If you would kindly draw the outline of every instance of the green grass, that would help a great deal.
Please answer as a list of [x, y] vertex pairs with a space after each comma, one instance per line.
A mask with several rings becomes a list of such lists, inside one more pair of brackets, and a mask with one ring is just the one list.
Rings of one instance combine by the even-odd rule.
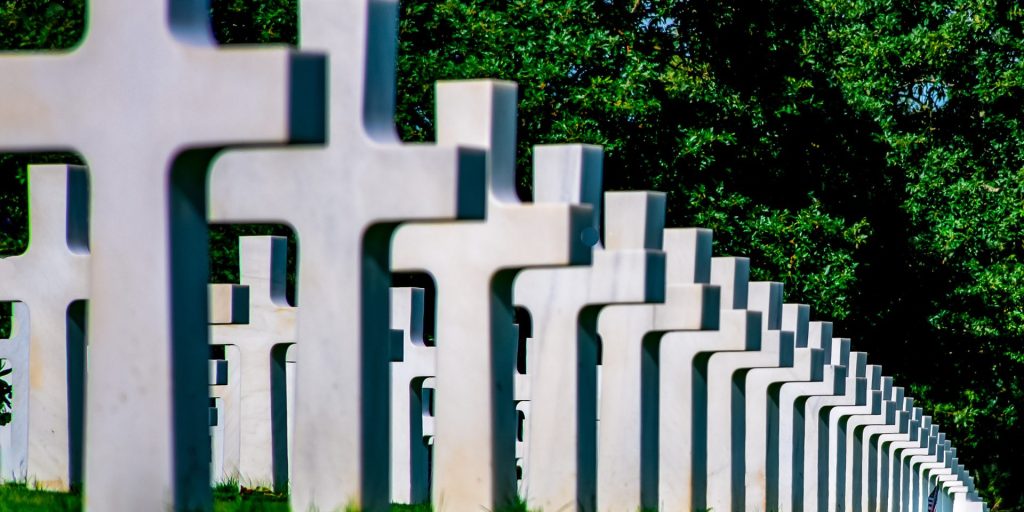
[[0, 512], [63, 511], [73, 511], [78, 512], [81, 508], [81, 498], [78, 494], [43, 491], [29, 489], [24, 483], [7, 483], [0, 486]]
[[[33, 489], [23, 483], [0, 483], [0, 512], [77, 512], [81, 510], [81, 496], [77, 493], [56, 492]], [[216, 485], [213, 489], [214, 502], [213, 507], [214, 512], [286, 512], [290, 511], [287, 495], [282, 493], [276, 493], [269, 489], [260, 487], [250, 489], [239, 485], [235, 482], [224, 482]], [[395, 512], [432, 512], [432, 507], [428, 504], [407, 505], [403, 504], [393, 504], [391, 510]], [[525, 503], [520, 500], [495, 512], [527, 512]]]

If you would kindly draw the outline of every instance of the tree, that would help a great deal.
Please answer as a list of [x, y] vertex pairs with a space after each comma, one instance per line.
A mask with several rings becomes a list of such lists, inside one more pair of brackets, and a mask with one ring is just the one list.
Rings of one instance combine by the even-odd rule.
[[[407, 0], [402, 3], [397, 124], [405, 140], [424, 141], [433, 137], [433, 81], [441, 79], [496, 77], [520, 83], [519, 190], [528, 198], [531, 148], [540, 143], [584, 142], [604, 145], [606, 189], [653, 188], [669, 192], [669, 225], [713, 227], [717, 254], [750, 255], [756, 278], [785, 281], [788, 301], [811, 303], [816, 318], [837, 321], [837, 330], [898, 378], [949, 432], [994, 510], [1024, 510], [1024, 490], [1012, 484], [1024, 476], [1024, 454], [1014, 441], [1022, 434], [1016, 406], [1024, 400], [1024, 238], [1019, 227], [1024, 213], [1024, 135], [1020, 114], [1024, 95], [1024, 11], [1007, 0], [943, 0], [927, 2], [868, 0], [803, 2], [718, 0]], [[82, 37], [83, 0], [0, 1], [0, 48], [66, 48]], [[221, 43], [297, 42], [296, 0], [214, 0], [214, 32]], [[0, 250], [6, 254], [24, 246], [23, 159], [0, 156]], [[237, 280], [235, 241], [239, 233], [290, 233], [282, 226], [215, 227], [211, 233], [214, 280]]]

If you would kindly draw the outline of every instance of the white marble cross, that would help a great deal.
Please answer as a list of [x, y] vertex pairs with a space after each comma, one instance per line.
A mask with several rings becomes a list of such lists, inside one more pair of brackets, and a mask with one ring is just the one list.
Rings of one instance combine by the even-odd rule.
[[[486, 220], [473, 222], [444, 222], [402, 225], [393, 238], [393, 270], [430, 273], [435, 280], [437, 291], [437, 366], [432, 488], [432, 502], [438, 512], [501, 508], [516, 498], [515, 447], [516, 413], [513, 398], [513, 379], [517, 341], [515, 336], [512, 289], [515, 273], [526, 268], [590, 263], [590, 247], [583, 242], [584, 231], [593, 231], [592, 210], [589, 206], [560, 203], [520, 203], [514, 188], [515, 167], [516, 87], [513, 83], [494, 81], [444, 82], [437, 87], [438, 141], [442, 144], [475, 147], [487, 150], [487, 190]], [[569, 162], [547, 162], [544, 151], [537, 153], [536, 164], [574, 174]]]
[[888, 395], [882, 394], [883, 400], [872, 400], [872, 414], [851, 418], [846, 427], [848, 433], [846, 439], [846, 466], [840, 470], [844, 475], [843, 502], [836, 504], [846, 510], [860, 510], [865, 506], [864, 491], [868, 485], [869, 478], [867, 470], [871, 457], [868, 453], [870, 449], [870, 438], [878, 433], [898, 431], [898, 409], [904, 402], [904, 388], [892, 386], [892, 377], [884, 377], [883, 389], [889, 389]]
[[21, 301], [29, 311], [19, 320], [26, 323], [20, 327], [30, 340], [26, 348], [26, 361], [15, 372], [32, 372], [28, 387], [15, 387], [14, 392], [20, 408], [13, 417], [20, 430], [16, 444], [19, 454], [8, 459], [3, 472], [3, 478], [31, 479], [39, 487], [66, 491], [71, 484], [81, 482], [82, 391], [86, 382], [69, 382], [69, 375], [82, 376], [84, 361], [83, 319], [72, 315], [71, 303], [88, 297], [88, 190], [86, 170], [82, 167], [66, 165], [29, 165], [28, 170], [29, 200], [29, 246], [24, 254], [0, 259], [0, 301]]
[[[530, 312], [533, 330], [531, 359], [536, 362], [528, 371], [531, 399], [529, 407], [531, 437], [526, 456], [528, 467], [522, 487], [528, 507], [547, 510], [594, 510], [596, 502], [597, 452], [596, 422], [597, 390], [597, 319], [602, 306], [610, 304], [656, 302], [664, 300], [666, 261], [656, 234], [664, 229], [665, 194], [649, 192], [610, 192], [605, 195], [605, 244], [595, 243], [592, 266], [525, 270], [515, 279], [514, 300]], [[538, 167], [535, 173], [535, 197], [542, 202], [566, 202], [600, 205], [600, 151], [595, 148], [562, 146], [537, 148], [537, 157], [570, 167], [578, 177], [574, 180], [560, 177], [566, 173]]]
[[922, 461], [911, 483], [912, 501], [912, 506], [918, 509], [926, 509], [927, 500], [928, 494], [934, 486], [930, 483], [936, 471], [946, 467], [955, 452], [951, 445], [951, 441], [943, 437], [942, 442], [938, 444], [935, 454], [928, 460]]
[[936, 511], [947, 511], [951, 509], [952, 503], [951, 498], [946, 487], [946, 479], [952, 480], [954, 477], [954, 470], [958, 463], [956, 448], [950, 447], [944, 457], [943, 463], [932, 467], [928, 469], [928, 478], [922, 490], [926, 499], [934, 487], [939, 487], [939, 498]]
[[934, 435], [929, 437], [927, 445], [921, 448], [903, 451], [904, 461], [900, 475], [900, 494], [901, 510], [911, 510], [920, 509], [917, 499], [918, 489], [917, 481], [921, 476], [921, 465], [935, 461], [945, 448], [945, 433], [938, 431], [938, 425], [933, 425]]
[[802, 487], [804, 453], [806, 449], [804, 434], [804, 406], [807, 400], [817, 396], [830, 396], [843, 394], [847, 387], [849, 356], [849, 343], [832, 337], [832, 324], [828, 322], [810, 322], [808, 329], [808, 346], [823, 349], [828, 364], [824, 368], [823, 377], [820, 382], [792, 383], [783, 383], [779, 392], [778, 448], [777, 467], [777, 478], [769, 478], [767, 483], [768, 509], [792, 510], [802, 502], [802, 492], [796, 493], [798, 481]]
[[8, 480], [24, 481], [27, 461], [28, 427], [28, 394], [23, 391], [28, 388], [30, 380], [29, 369], [30, 336], [28, 326], [30, 321], [28, 306], [22, 302], [14, 302], [12, 306], [11, 324], [9, 338], [0, 340], [0, 359], [3, 363], [2, 368], [11, 372], [3, 378], [11, 387], [12, 398], [9, 411], [12, 415], [11, 422], [0, 428], [0, 482]]
[[928, 430], [922, 429], [918, 444], [902, 448], [897, 448], [894, 452], [894, 456], [890, 461], [891, 468], [890, 473], [891, 484], [890, 489], [890, 507], [894, 512], [904, 510], [909, 506], [909, 483], [913, 465], [923, 457], [934, 455], [940, 433], [938, 425], [933, 422]]
[[[867, 399], [867, 376], [866, 353], [860, 352], [851, 352], [848, 368], [847, 380], [844, 393], [831, 396], [811, 396], [804, 402], [803, 463], [794, 473], [803, 477], [794, 477], [794, 495], [803, 499], [795, 503], [794, 510], [821, 511], [823, 503], [820, 498], [827, 492], [827, 468], [830, 458], [828, 442], [831, 410], [837, 406], [864, 405]], [[838, 341], [849, 344], [849, 340], [844, 338]]]
[[[749, 278], [749, 260], [745, 258], [710, 258], [711, 232], [703, 229], [696, 241], [697, 272], [686, 276], [694, 282], [709, 282], [720, 294], [719, 309], [709, 313], [718, 319], [718, 326], [709, 326], [700, 331], [667, 333], [661, 340], [659, 365], [666, 370], [659, 372], [658, 383], [657, 452], [653, 453], [654, 462], [643, 461], [645, 470], [649, 465], [657, 464], [656, 493], [646, 488], [644, 507], [654, 502], [670, 510], [700, 509], [706, 507], [708, 418], [710, 405], [708, 395], [708, 355], [713, 352], [759, 350], [761, 346], [761, 314], [746, 310]], [[625, 506], [603, 510], [626, 510]], [[624, 473], [620, 478], [635, 477]], [[619, 464], [614, 459], [609, 464]]]
[[436, 347], [426, 345], [423, 335], [424, 293], [423, 288], [391, 288], [391, 327], [401, 331], [403, 345], [401, 359], [391, 362], [391, 500], [396, 503], [421, 503], [430, 500], [428, 483], [429, 461], [423, 431], [423, 381], [436, 375]]
[[[296, 308], [289, 305], [285, 296], [287, 267], [287, 238], [278, 236], [244, 236], [239, 238], [239, 269], [240, 285], [248, 289], [248, 312], [244, 323], [213, 323], [210, 328], [210, 345], [229, 345], [237, 348], [238, 382], [234, 393], [224, 396], [226, 415], [239, 414], [238, 430], [225, 433], [226, 443], [238, 443], [238, 468], [227, 466], [228, 475], [250, 486], [269, 484], [279, 491], [287, 489], [289, 448], [287, 439], [286, 386], [284, 372], [284, 356], [288, 346], [296, 342]], [[214, 301], [211, 316], [216, 319], [228, 313], [217, 310], [218, 301]], [[218, 288], [234, 289], [234, 285], [213, 285]], [[242, 301], [231, 301], [232, 307]]]
[[[748, 376], [763, 371], [776, 371], [781, 368], [792, 368], [794, 363], [794, 336], [792, 332], [781, 330], [783, 291], [782, 283], [770, 282], [750, 282], [748, 289], [748, 303], [745, 309], [759, 313], [761, 325], [761, 344], [758, 350], [712, 352], [707, 356], [706, 365], [708, 411], [706, 446], [704, 451], [707, 455], [706, 507], [716, 510], [742, 512], [749, 509], [744, 506], [745, 492], [746, 455], [745, 450], [748, 424], [746, 416], [747, 401], [764, 404], [768, 389], [761, 389], [759, 398], [745, 395]], [[767, 406], [757, 411], [755, 415], [766, 414]], [[765, 429], [751, 433], [764, 436]]]
[[[719, 289], [708, 284], [710, 274], [711, 234], [709, 230], [666, 231], [664, 239], [667, 267], [665, 301], [661, 304], [609, 305], [600, 312], [597, 326], [602, 349], [599, 406], [597, 508], [603, 511], [619, 511], [658, 506], [658, 459], [665, 451], [659, 447], [659, 389], [665, 389], [664, 382], [659, 384], [659, 375], [677, 374], [677, 366], [665, 360], [666, 371], [658, 371], [660, 360], [670, 331], [718, 330], [720, 312]], [[619, 246], [608, 239], [609, 246]], [[678, 400], [672, 407], [682, 407]]]
[[[869, 493], [868, 501], [869, 505], [873, 502], [876, 507], [871, 510], [888, 510], [890, 482], [889, 457], [889, 449], [894, 444], [909, 441], [916, 441], [919, 434], [921, 423], [924, 419], [921, 408], [914, 407], [900, 419], [906, 419], [906, 427], [895, 433], [887, 433], [880, 435], [871, 450], [876, 453], [875, 460], [870, 463], [874, 466], [868, 470], [874, 470], [873, 487]], [[912, 398], [904, 401], [912, 406]]]
[[[792, 367], [755, 369], [748, 372], [744, 391], [745, 401], [745, 495], [743, 503], [747, 510], [762, 512], [769, 510], [767, 491], [769, 478], [777, 484], [778, 476], [779, 432], [779, 393], [783, 384], [789, 382], [820, 382], [824, 377], [825, 354], [823, 349], [808, 347], [809, 306], [801, 304], [783, 304], [780, 330], [794, 337], [794, 354]], [[764, 312], [763, 307], [752, 301], [749, 309]]]
[[894, 440], [879, 446], [883, 454], [879, 461], [880, 466], [879, 477], [880, 481], [879, 492], [880, 497], [879, 502], [880, 510], [893, 512], [899, 509], [899, 501], [900, 483], [899, 474], [900, 454], [907, 449], [917, 448], [927, 443], [927, 438], [931, 430], [931, 416], [918, 415], [919, 408], [915, 408], [915, 419], [911, 420], [909, 435], [902, 439]]
[[[89, 510], [154, 510], [207, 507], [211, 497], [209, 482], [206, 292], [208, 270], [204, 188], [208, 162], [218, 149], [235, 145], [323, 140], [323, 57], [302, 55], [286, 49], [217, 48], [210, 29], [208, 3], [200, 0], [97, 0], [90, 3], [84, 40], [71, 51], [0, 53], [0, 149], [8, 151], [77, 150], [88, 163], [90, 179], [90, 301], [88, 311], [89, 366], [86, 372], [85, 469]], [[278, 182], [260, 183], [272, 189]]]
[[862, 470], [864, 482], [861, 493], [862, 499], [862, 506], [875, 511], [882, 500], [879, 490], [882, 486], [881, 477], [881, 461], [884, 457], [885, 450], [883, 446], [894, 441], [909, 439], [915, 414], [919, 414], [913, 405], [913, 398], [906, 396], [897, 411], [895, 424], [876, 427], [867, 427], [864, 433], [862, 461], [863, 466]]
[[[298, 317], [301, 352], [310, 356], [297, 362], [294, 463], [291, 498], [292, 509], [380, 508], [389, 506], [389, 430], [381, 427], [389, 422], [389, 245], [396, 223], [420, 219], [480, 218], [484, 212], [482, 155], [477, 151], [458, 149], [444, 131], [449, 124], [475, 118], [478, 113], [460, 110], [439, 121], [439, 145], [401, 143], [393, 125], [395, 55], [398, 2], [376, 0], [304, 0], [299, 4], [301, 48], [330, 52], [328, 123], [329, 140], [326, 145], [284, 149], [231, 152], [216, 161], [210, 175], [211, 220], [215, 222], [272, 222], [292, 225], [301, 243], [296, 297], [303, 313]], [[325, 400], [324, 389], [334, 390]]]
[[[881, 366], [876, 365], [866, 365], [866, 393], [864, 402], [831, 408], [823, 422], [824, 431], [820, 433], [819, 442], [823, 445], [826, 455], [825, 464], [820, 467], [819, 477], [818, 510], [832, 512], [836, 512], [839, 505], [845, 503], [845, 495], [847, 472], [846, 466], [849, 455], [847, 448], [848, 439], [852, 439], [849, 424], [851, 418], [881, 413], [882, 396], [888, 396], [891, 390], [891, 379], [883, 379]], [[874, 404], [878, 404], [877, 412]]]

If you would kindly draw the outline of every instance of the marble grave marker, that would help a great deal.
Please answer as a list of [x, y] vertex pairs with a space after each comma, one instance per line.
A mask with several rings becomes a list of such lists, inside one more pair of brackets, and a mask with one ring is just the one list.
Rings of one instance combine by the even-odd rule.
[[[300, 356], [296, 366], [294, 456], [290, 501], [294, 510], [333, 510], [352, 506], [372, 511], [389, 507], [389, 429], [379, 427], [389, 423], [389, 243], [397, 222], [421, 219], [479, 218], [483, 213], [483, 165], [481, 152], [456, 148], [443, 132], [437, 145], [401, 143], [393, 125], [397, 2], [361, 0], [304, 0], [299, 3], [301, 48], [329, 52], [327, 123], [330, 140], [324, 145], [276, 150], [239, 151], [226, 154], [214, 163], [210, 184], [210, 219], [215, 222], [271, 222], [292, 225], [300, 242], [297, 293]], [[450, 112], [455, 119], [441, 120], [439, 125], [477, 116], [473, 111]], [[323, 399], [324, 388], [334, 390], [329, 400]], [[301, 354], [313, 354], [302, 361]]]
[[15, 375], [29, 377], [13, 389], [16, 409], [13, 418], [14, 450], [3, 455], [2, 478], [21, 480], [29, 479], [40, 488], [67, 491], [72, 483], [81, 483], [85, 347], [83, 308], [71, 305], [88, 297], [88, 179], [83, 166], [51, 165], [28, 165], [29, 243], [25, 254], [0, 259], [0, 301], [21, 301], [25, 308], [19, 307], [19, 330], [28, 337], [23, 361], [13, 357]]
[[513, 280], [519, 269], [590, 263], [590, 248], [583, 240], [584, 230], [592, 230], [592, 210], [589, 206], [560, 203], [521, 203], [515, 191], [516, 87], [511, 82], [484, 81], [446, 82], [437, 87], [438, 143], [474, 147], [486, 150], [487, 190], [486, 219], [482, 221], [411, 224], [398, 228], [393, 239], [393, 269], [397, 272], [429, 272], [437, 286], [437, 365], [435, 415], [436, 431], [433, 448], [432, 501], [437, 512], [499, 508], [513, 501], [516, 495], [515, 452], [516, 413], [513, 397], [513, 382], [517, 342], [512, 301]]
[[[85, 408], [84, 474], [88, 474], [86, 510], [151, 510], [203, 508], [209, 506], [207, 346], [207, 250], [204, 185], [209, 161], [218, 149], [238, 145], [322, 140], [324, 133], [318, 118], [323, 111], [323, 58], [283, 49], [217, 48], [210, 29], [207, 2], [180, 0], [97, 0], [90, 3], [84, 40], [71, 51], [0, 53], [0, 92], [4, 114], [0, 127], [0, 149], [7, 151], [78, 151], [88, 163], [90, 188], [90, 299], [87, 324], [89, 344]], [[146, 385], [139, 385], [139, 375], [146, 375]]]

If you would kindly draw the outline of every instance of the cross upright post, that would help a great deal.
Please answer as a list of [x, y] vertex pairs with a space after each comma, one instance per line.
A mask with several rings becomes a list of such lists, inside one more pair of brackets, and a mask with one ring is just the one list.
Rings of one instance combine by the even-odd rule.
[[[743, 404], [743, 407], [709, 407], [707, 415], [707, 434], [705, 452], [707, 456], [706, 501], [708, 507], [718, 511], [746, 511], [744, 482], [746, 458], [744, 450], [748, 425], [745, 415], [747, 400], [755, 401], [755, 397], [745, 395], [747, 381], [751, 374], [793, 367], [795, 347], [793, 333], [781, 330], [783, 291], [782, 283], [770, 282], [751, 282], [748, 286], [748, 303], [744, 309], [761, 313], [761, 345], [757, 350], [712, 352], [707, 357], [706, 365], [708, 404]], [[755, 414], [761, 414], [768, 411], [762, 410]], [[766, 389], [757, 392], [767, 393]]]
[[[616, 511], [658, 506], [659, 417], [659, 376], [669, 372], [659, 372], [659, 354], [665, 338], [675, 331], [718, 329], [720, 288], [709, 284], [711, 245], [711, 231], [695, 229], [667, 229], [663, 236], [667, 265], [664, 303], [646, 304], [616, 304], [605, 307], [599, 314], [597, 325], [602, 351], [599, 403], [597, 510]], [[640, 236], [638, 230], [631, 236]]]
[[424, 293], [423, 288], [391, 288], [391, 327], [402, 332], [403, 349], [401, 359], [391, 363], [391, 471], [392, 477], [391, 500], [396, 503], [420, 503], [429, 501], [429, 489], [428, 485], [429, 463], [427, 448], [423, 441], [423, 381], [436, 375], [436, 360], [435, 347], [426, 345], [423, 335]]
[[[14, 371], [31, 373], [28, 387], [14, 388], [16, 399], [23, 408], [15, 412], [14, 421], [20, 430], [17, 444], [19, 455], [5, 454], [4, 478], [30, 479], [40, 487], [66, 491], [70, 486], [81, 482], [84, 346], [82, 311], [71, 307], [73, 302], [86, 299], [88, 295], [88, 191], [86, 171], [83, 167], [66, 165], [29, 165], [28, 170], [29, 200], [29, 246], [24, 254], [0, 259], [0, 301], [22, 301], [29, 311], [18, 320], [26, 323], [21, 328], [28, 336], [26, 364]], [[9, 462], [15, 459], [20, 460], [14, 467]]]
[[904, 391], [902, 387], [892, 386], [892, 377], [884, 377], [888, 382], [882, 387], [890, 390], [874, 414], [856, 417], [847, 424], [848, 434], [846, 440], [847, 466], [837, 470], [845, 472], [844, 510], [859, 510], [865, 506], [864, 491], [869, 484], [866, 468], [870, 458], [870, 438], [882, 432], [898, 432], [900, 407], [904, 402]]
[[207, 249], [204, 184], [209, 160], [217, 150], [230, 146], [322, 140], [323, 59], [283, 49], [217, 49], [210, 32], [208, 3], [201, 0], [98, 0], [90, 2], [85, 40], [70, 52], [17, 52], [0, 54], [0, 93], [4, 114], [0, 127], [0, 149], [11, 151], [77, 150], [88, 163], [90, 178], [90, 300], [87, 320], [89, 345], [86, 392], [85, 461], [87, 510], [134, 510], [203, 509], [209, 507], [207, 347]]
[[[799, 498], [795, 501], [794, 511], [799, 512], [803, 511], [814, 512], [821, 510], [823, 489], [827, 482], [827, 466], [830, 460], [828, 451], [829, 425], [829, 417], [832, 409], [839, 406], [852, 405], [862, 405], [866, 403], [868, 390], [866, 352], [851, 352], [844, 393], [828, 396], [810, 396], [803, 405], [803, 433], [804, 443], [803, 462], [794, 480], [794, 495]], [[849, 340], [844, 338], [837, 341], [849, 345]]]
[[[688, 277], [696, 282], [710, 283], [720, 294], [719, 307], [710, 314], [718, 319], [718, 325], [701, 330], [666, 333], [656, 349], [660, 367], [668, 370], [659, 372], [657, 385], [658, 401], [656, 424], [657, 451], [650, 456], [655, 459], [644, 464], [657, 465], [656, 493], [647, 490], [647, 496], [656, 494], [656, 503], [650, 496], [644, 502], [645, 507], [655, 503], [673, 511], [706, 508], [707, 445], [708, 407], [709, 399], [707, 366], [708, 354], [715, 351], [734, 351], [757, 350], [761, 348], [761, 313], [747, 310], [749, 275], [749, 260], [745, 258], [711, 258], [711, 231], [701, 230], [703, 236], [697, 239], [699, 272]], [[603, 510], [622, 510], [611, 507]]]
[[[515, 282], [515, 301], [530, 311], [533, 330], [530, 359], [537, 362], [528, 373], [531, 398], [529, 406], [530, 438], [526, 459], [529, 468], [522, 487], [529, 507], [547, 510], [595, 510], [597, 484], [597, 415], [597, 317], [602, 307], [608, 304], [664, 301], [666, 260], [654, 236], [632, 237], [632, 233], [661, 233], [664, 228], [665, 194], [652, 192], [608, 192], [605, 196], [605, 229], [607, 244], [594, 243], [592, 266], [524, 270]], [[598, 206], [600, 202], [600, 152], [597, 148], [562, 146], [537, 148], [538, 165], [534, 176], [536, 197], [539, 202], [576, 202]], [[557, 179], [561, 173], [551, 167], [568, 164], [582, 180]]]
[[880, 511], [895, 512], [899, 510], [900, 489], [900, 473], [901, 455], [904, 450], [917, 448], [927, 444], [927, 439], [930, 434], [932, 424], [930, 416], [924, 416], [923, 412], [919, 413], [920, 408], [915, 408], [915, 418], [911, 423], [909, 434], [906, 438], [891, 441], [881, 446], [884, 451], [884, 456], [880, 458], [880, 468], [879, 475]]
[[[783, 334], [789, 333], [794, 339], [793, 365], [789, 367], [751, 369], [747, 374], [744, 394], [746, 412], [745, 416], [744, 505], [747, 510], [763, 512], [769, 510], [767, 499], [768, 479], [778, 480], [779, 426], [779, 395], [782, 385], [791, 382], [820, 382], [824, 377], [825, 356], [823, 348], [808, 348], [809, 306], [802, 304], [782, 304], [781, 322], [778, 326]], [[752, 289], [750, 309], [767, 316], [766, 306], [753, 299], [766, 294], [755, 294]]]
[[515, 455], [515, 415], [513, 381], [517, 341], [515, 332], [512, 291], [515, 275], [524, 268], [590, 264], [592, 251], [583, 239], [584, 231], [593, 227], [591, 206], [563, 203], [521, 203], [515, 191], [516, 86], [511, 82], [487, 81], [443, 82], [438, 88], [438, 141], [442, 144], [458, 144], [487, 150], [487, 213], [484, 221], [411, 224], [397, 229], [393, 245], [394, 271], [426, 272], [434, 277], [437, 288], [437, 375], [432, 502], [438, 511], [500, 508], [513, 501], [516, 494]]
[[923, 508], [927, 502], [928, 494], [933, 487], [931, 481], [938, 471], [946, 467], [955, 449], [952, 449], [950, 440], [945, 439], [937, 447], [936, 453], [930, 460], [921, 462], [917, 475], [912, 483], [913, 499], [912, 507]]
[[878, 510], [887, 511], [890, 503], [891, 473], [889, 464], [890, 458], [890, 450], [903, 444], [910, 447], [916, 444], [919, 437], [922, 423], [926, 421], [930, 423], [930, 418], [924, 417], [921, 408], [913, 407], [908, 416], [908, 421], [906, 431], [896, 434], [884, 434], [879, 436], [877, 443], [877, 460], [873, 463], [876, 467], [876, 473], [874, 495], [875, 504]]
[[[210, 185], [212, 222], [272, 222], [292, 225], [300, 242], [297, 291], [299, 352], [296, 370], [294, 445], [291, 503], [294, 510], [356, 508], [379, 511], [390, 506], [389, 477], [389, 412], [389, 245], [397, 224], [408, 220], [478, 218], [484, 214], [483, 153], [459, 148], [442, 135], [439, 144], [402, 144], [393, 125], [396, 39], [398, 2], [387, 0], [305, 0], [300, 3], [300, 37], [302, 48], [328, 52], [331, 60], [329, 68], [328, 143], [321, 146], [227, 153], [214, 163]], [[330, 399], [324, 399], [324, 389], [334, 390]], [[460, 112], [461, 117], [474, 117], [474, 112]]]
[[865, 401], [831, 408], [822, 423], [826, 430], [819, 434], [819, 445], [822, 449], [824, 465], [819, 466], [818, 493], [818, 510], [823, 511], [834, 512], [846, 501], [844, 496], [846, 483], [847, 440], [851, 433], [848, 427], [851, 418], [864, 415], [878, 414], [881, 410], [882, 397], [887, 396], [891, 387], [891, 380], [883, 379], [881, 366], [869, 364], [866, 368], [866, 386]]
[[287, 238], [278, 236], [245, 236], [239, 238], [240, 284], [248, 289], [248, 312], [245, 323], [211, 324], [211, 345], [233, 345], [238, 351], [239, 378], [235, 395], [224, 405], [230, 414], [239, 414], [238, 438], [229, 441], [239, 443], [239, 457], [236, 478], [255, 484], [270, 483], [280, 492], [287, 489], [289, 449], [286, 432], [286, 407], [284, 369], [284, 352], [296, 339], [296, 308], [289, 305], [285, 296], [287, 251]]
[[924, 463], [933, 461], [945, 443], [945, 433], [940, 432], [938, 424], [933, 424], [933, 435], [929, 436], [927, 445], [918, 449], [906, 450], [903, 455], [904, 461], [900, 477], [901, 489], [901, 510], [908, 510], [917, 509], [916, 498], [917, 491], [916, 481], [920, 475], [920, 465]]
[[808, 324], [808, 346], [823, 349], [826, 361], [822, 380], [817, 382], [799, 382], [783, 383], [779, 391], [778, 453], [772, 465], [777, 469], [775, 478], [769, 478], [767, 483], [768, 509], [793, 510], [801, 496], [795, 492], [797, 480], [802, 483], [804, 454], [806, 447], [804, 432], [804, 405], [808, 399], [817, 396], [831, 396], [845, 393], [847, 386], [847, 368], [850, 360], [849, 343], [832, 337], [832, 323], [816, 321]]

